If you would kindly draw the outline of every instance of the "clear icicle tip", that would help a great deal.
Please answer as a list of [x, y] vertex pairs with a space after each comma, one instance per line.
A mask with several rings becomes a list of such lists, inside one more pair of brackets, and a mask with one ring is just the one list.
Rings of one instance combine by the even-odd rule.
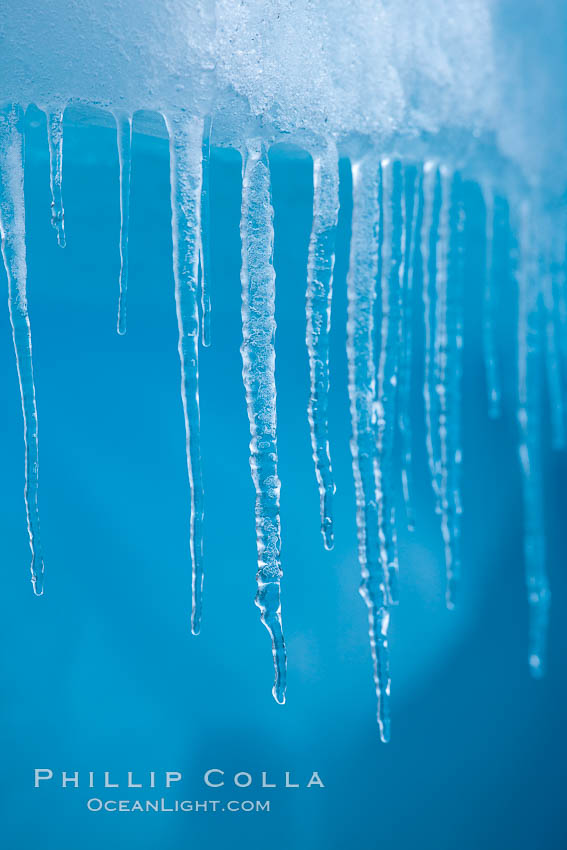
[[286, 698], [286, 652], [283, 634], [281, 615], [280, 590], [279, 582], [263, 582], [259, 579], [258, 586], [258, 592], [256, 596], [255, 603], [261, 612], [261, 621], [269, 632], [272, 642], [272, 650], [275, 676], [272, 694], [275, 701], [281, 705], [285, 704]]

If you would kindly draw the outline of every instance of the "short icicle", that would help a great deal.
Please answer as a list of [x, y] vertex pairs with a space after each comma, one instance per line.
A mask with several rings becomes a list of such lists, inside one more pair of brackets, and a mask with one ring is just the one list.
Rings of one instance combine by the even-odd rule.
[[335, 242], [339, 205], [338, 153], [333, 141], [313, 153], [313, 221], [308, 258], [306, 309], [307, 321], [306, 340], [309, 360], [310, 378], [310, 396], [308, 406], [308, 415], [313, 455], [320, 497], [321, 530], [325, 547], [329, 550], [334, 546], [333, 518], [333, 499], [335, 488], [331, 464], [328, 430], [329, 354], [329, 337], [331, 321], [332, 284], [335, 253]]
[[433, 362], [434, 330], [435, 326], [432, 293], [432, 279], [436, 274], [436, 250], [432, 251], [430, 247], [437, 245], [437, 232], [439, 212], [436, 202], [437, 169], [432, 161], [426, 161], [423, 168], [422, 197], [423, 211], [420, 236], [422, 267], [422, 292], [424, 316], [424, 379], [423, 384], [426, 442], [426, 447], [431, 480], [437, 507], [439, 500], [438, 471], [439, 459], [437, 410]]
[[38, 463], [38, 422], [33, 371], [31, 333], [27, 307], [26, 285], [27, 279], [25, 231], [24, 177], [23, 162], [23, 135], [20, 128], [21, 116], [18, 107], [9, 107], [0, 111], [0, 229], [2, 254], [8, 282], [8, 301], [22, 405], [24, 428], [25, 460], [25, 478], [24, 493], [29, 539], [32, 557], [31, 564], [31, 579], [35, 595], [40, 596], [43, 592], [44, 566], [40, 537], [40, 525], [38, 499], [39, 470]]
[[241, 222], [242, 260], [241, 271], [243, 340], [241, 348], [244, 384], [251, 436], [250, 449], [250, 464], [256, 495], [255, 515], [258, 562], [256, 603], [261, 612], [261, 619], [271, 635], [275, 674], [275, 680], [272, 692], [277, 703], [285, 703], [286, 679], [286, 653], [281, 619], [280, 584], [282, 573], [280, 558], [281, 541], [280, 524], [280, 481], [278, 475], [275, 367], [275, 273], [273, 263], [273, 210], [271, 200], [270, 175], [267, 148], [261, 139], [249, 141], [243, 159], [242, 207]]
[[347, 350], [349, 373], [349, 392], [352, 426], [351, 448], [356, 497], [356, 516], [358, 536], [358, 551], [362, 577], [360, 592], [368, 608], [369, 628], [378, 711], [377, 716], [382, 742], [390, 740], [390, 683], [388, 638], [389, 616], [388, 577], [383, 568], [378, 527], [377, 455], [375, 418], [376, 378], [374, 347], [374, 310], [378, 269], [378, 232], [380, 216], [378, 198], [380, 165], [377, 156], [370, 154], [352, 166], [353, 188], [353, 212], [350, 260], [347, 282], [348, 301]]
[[497, 350], [496, 335], [496, 322], [498, 306], [497, 302], [498, 268], [495, 258], [496, 202], [493, 191], [490, 187], [483, 187], [486, 221], [485, 234], [485, 278], [483, 296], [483, 314], [482, 323], [483, 351], [488, 400], [488, 414], [491, 419], [497, 419], [501, 414], [501, 399], [500, 366]]
[[396, 395], [401, 336], [401, 278], [403, 274], [403, 259], [402, 245], [403, 231], [402, 208], [403, 181], [400, 163], [385, 158], [381, 163], [382, 201], [382, 235], [380, 351], [378, 361], [375, 414], [375, 423], [377, 438], [377, 489], [378, 523], [381, 553], [384, 571], [388, 578], [389, 602], [395, 605], [398, 601], [398, 562], [395, 517], [395, 494], [393, 464], [396, 418]]
[[463, 297], [464, 209], [461, 196], [461, 182], [458, 175], [453, 176], [445, 169], [441, 169], [441, 199], [440, 250], [443, 254], [439, 263], [437, 304], [438, 314], [436, 325], [436, 389], [438, 400], [440, 448], [440, 477], [439, 482], [441, 525], [444, 547], [447, 585], [446, 590], [447, 608], [455, 608], [456, 593], [460, 572], [461, 503], [460, 488], [462, 450], [461, 439], [461, 413], [463, 330]]
[[211, 343], [211, 282], [212, 270], [211, 266], [210, 221], [211, 217], [210, 206], [210, 175], [212, 118], [210, 116], [205, 119], [202, 146], [202, 168], [203, 172], [201, 198], [201, 254], [200, 258], [201, 274], [202, 339], [203, 347], [209, 347]]
[[63, 137], [63, 110], [59, 109], [47, 114], [47, 131], [49, 155], [51, 202], [51, 223], [56, 232], [58, 244], [63, 249], [66, 244], [64, 224], [64, 210], [62, 196]]
[[198, 302], [198, 275], [200, 240], [200, 215], [202, 135], [203, 119], [182, 114], [167, 119], [170, 142], [170, 165], [173, 261], [176, 309], [179, 335], [178, 348], [181, 366], [181, 392], [185, 422], [187, 466], [191, 493], [190, 536], [190, 547], [192, 562], [192, 609], [191, 626], [193, 634], [198, 634], [201, 627], [203, 578], [203, 488], [201, 464], [198, 353], [199, 327]]
[[403, 214], [404, 229], [402, 254], [403, 258], [402, 287], [402, 336], [400, 354], [398, 393], [398, 423], [401, 445], [401, 466], [402, 488], [408, 530], [414, 530], [415, 520], [412, 495], [412, 436], [411, 393], [413, 350], [413, 284], [417, 238], [417, 229], [420, 215], [419, 200], [421, 196], [422, 171], [420, 167], [417, 173], [406, 170], [404, 175]]
[[534, 212], [528, 202], [524, 202], [521, 208], [518, 280], [518, 404], [519, 452], [521, 465], [524, 513], [524, 554], [529, 610], [529, 636], [528, 657], [530, 671], [535, 678], [540, 678], [544, 672], [550, 600], [550, 594], [547, 575], [544, 523], [542, 455], [541, 376], [542, 341], [540, 330], [540, 295], [537, 277], [538, 267], [532, 219]]
[[126, 334], [127, 320], [128, 257], [129, 223], [131, 167], [132, 131], [132, 118], [130, 114], [121, 112], [115, 114], [117, 133], [117, 143], [119, 163], [120, 211], [120, 259], [118, 315], [117, 322], [117, 332], [121, 335]]

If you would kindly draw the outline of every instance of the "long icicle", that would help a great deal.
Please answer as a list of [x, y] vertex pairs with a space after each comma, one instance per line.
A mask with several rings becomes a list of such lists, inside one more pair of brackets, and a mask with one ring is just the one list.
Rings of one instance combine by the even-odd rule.
[[127, 294], [129, 269], [128, 254], [129, 226], [131, 166], [132, 132], [132, 116], [127, 113], [121, 112], [115, 114], [117, 133], [117, 143], [119, 163], [120, 211], [120, 255], [119, 296], [117, 326], [117, 332], [121, 335], [126, 334], [127, 322]]
[[176, 308], [179, 337], [178, 348], [181, 366], [181, 392], [185, 422], [187, 466], [191, 493], [190, 538], [190, 549], [192, 561], [192, 607], [191, 626], [193, 634], [198, 634], [201, 626], [203, 577], [203, 488], [201, 464], [198, 353], [199, 326], [198, 303], [198, 272], [200, 241], [200, 199], [202, 175], [201, 166], [201, 152], [203, 121], [198, 118], [182, 116], [167, 120], [170, 143], [170, 166], [173, 260]]
[[447, 344], [447, 295], [450, 237], [451, 187], [452, 177], [448, 169], [442, 166], [439, 170], [440, 199], [439, 220], [435, 250], [435, 311], [433, 379], [432, 424], [432, 434], [435, 462], [435, 492], [437, 496], [437, 512], [441, 514], [442, 487], [441, 483], [442, 467], [447, 464], [443, 455], [446, 450], [446, 418]]
[[31, 555], [31, 579], [35, 595], [43, 594], [44, 566], [41, 544], [38, 498], [39, 469], [38, 444], [38, 422], [33, 371], [31, 333], [27, 307], [26, 285], [27, 281], [25, 230], [24, 177], [23, 162], [23, 136], [19, 126], [21, 116], [18, 107], [9, 107], [0, 111], [0, 230], [2, 254], [8, 281], [8, 302], [20, 389], [24, 426], [25, 462], [25, 477], [24, 494]]
[[63, 137], [63, 110], [58, 110], [47, 115], [47, 132], [49, 155], [51, 202], [51, 223], [56, 232], [58, 244], [61, 248], [65, 248], [66, 242], [64, 223], [64, 210], [62, 196]]
[[557, 451], [563, 450], [565, 446], [565, 405], [563, 391], [562, 369], [560, 345], [560, 321], [558, 300], [554, 291], [554, 279], [557, 275], [557, 270], [561, 263], [555, 254], [557, 239], [550, 238], [548, 251], [540, 256], [540, 267], [539, 271], [542, 281], [542, 288], [545, 328], [545, 362], [550, 413], [552, 448]]
[[212, 274], [210, 221], [211, 217], [210, 206], [210, 172], [212, 120], [210, 116], [205, 119], [202, 144], [203, 154], [203, 177], [201, 197], [201, 296], [202, 318], [202, 343], [204, 347], [209, 347], [211, 343], [211, 280]]
[[368, 608], [369, 628], [378, 711], [377, 715], [381, 738], [386, 743], [390, 738], [390, 683], [388, 638], [389, 616], [388, 581], [382, 565], [378, 527], [376, 433], [374, 412], [376, 391], [376, 376], [374, 352], [374, 308], [378, 267], [378, 246], [379, 209], [378, 202], [379, 162], [375, 156], [369, 155], [352, 167], [353, 187], [353, 213], [349, 271], [347, 281], [348, 299], [347, 352], [349, 372], [349, 391], [352, 425], [351, 447], [356, 497], [356, 516], [358, 535], [358, 552], [362, 578], [360, 592]]
[[564, 385], [567, 379], [567, 266], [566, 245], [564, 239], [565, 228], [564, 224], [566, 216], [561, 216], [562, 226], [554, 228], [554, 237], [552, 245], [552, 253], [554, 258], [552, 288], [556, 314], [556, 330], [558, 337], [558, 345], [560, 361], [560, 369]]
[[543, 498], [541, 397], [541, 369], [542, 343], [540, 331], [540, 299], [537, 277], [537, 267], [531, 218], [534, 210], [524, 201], [520, 213], [520, 253], [518, 273], [518, 404], [519, 450], [522, 474], [524, 517], [524, 555], [530, 619], [528, 656], [530, 671], [535, 678], [541, 677], [544, 672], [550, 597], [546, 566]]
[[461, 436], [461, 397], [463, 330], [463, 270], [464, 208], [462, 203], [460, 177], [452, 177], [446, 169], [441, 169], [442, 208], [442, 223], [440, 227], [444, 256], [441, 260], [438, 278], [438, 300], [439, 316], [436, 328], [436, 388], [438, 399], [440, 447], [440, 499], [441, 527], [444, 544], [447, 586], [446, 591], [447, 608], [454, 609], [460, 572], [460, 522], [461, 512], [460, 479], [462, 453]]
[[493, 190], [489, 187], [483, 187], [483, 193], [486, 215], [485, 240], [485, 278], [483, 296], [483, 310], [482, 327], [483, 351], [488, 400], [488, 414], [491, 419], [497, 419], [501, 414], [501, 393], [500, 370], [496, 339], [496, 323], [498, 306], [497, 299], [497, 265], [495, 259], [495, 233], [496, 229], [495, 200]]
[[241, 348], [244, 383], [251, 436], [250, 449], [250, 465], [256, 493], [255, 515], [258, 562], [256, 603], [261, 612], [261, 619], [271, 635], [275, 675], [272, 693], [278, 703], [285, 703], [286, 679], [286, 653], [281, 620], [280, 583], [282, 575], [280, 559], [281, 540], [280, 525], [280, 481], [278, 476], [275, 367], [275, 273], [273, 265], [273, 210], [271, 202], [270, 175], [267, 150], [263, 140], [253, 140], [248, 143], [243, 165], [241, 231], [242, 249], [242, 264], [241, 268], [243, 340]]
[[424, 163], [422, 192], [423, 198], [423, 213], [420, 239], [422, 264], [422, 292], [424, 315], [424, 379], [423, 384], [426, 442], [427, 457], [434, 494], [437, 505], [439, 499], [438, 478], [438, 442], [435, 388], [433, 362], [434, 316], [431, 293], [432, 273], [432, 258], [435, 259], [435, 254], [431, 250], [431, 244], [437, 245], [436, 196], [437, 170], [432, 160]]
[[309, 360], [310, 378], [310, 396], [308, 406], [308, 415], [313, 455], [320, 497], [321, 531], [326, 549], [331, 550], [334, 544], [333, 521], [333, 499], [335, 488], [331, 464], [328, 430], [329, 354], [329, 337], [331, 322], [332, 285], [335, 256], [335, 242], [339, 205], [338, 151], [333, 141], [324, 146], [313, 155], [313, 222], [309, 247], [306, 304], [307, 327], [306, 340]]
[[411, 392], [413, 352], [413, 284], [417, 238], [417, 229], [420, 217], [419, 200], [422, 196], [422, 181], [423, 175], [421, 167], [417, 173], [405, 170], [403, 204], [404, 233], [403, 238], [403, 280], [402, 335], [400, 357], [398, 392], [398, 423], [401, 445], [401, 467], [402, 489], [408, 529], [413, 530], [415, 526], [415, 519], [412, 494], [412, 437]]
[[378, 524], [383, 567], [388, 579], [389, 603], [396, 604], [398, 600], [398, 563], [394, 500], [395, 496], [393, 469], [393, 461], [396, 418], [396, 395], [401, 329], [401, 278], [403, 274], [402, 255], [403, 224], [400, 201], [403, 192], [401, 165], [385, 158], [381, 163], [382, 203], [382, 252], [380, 352], [378, 362], [376, 402], [377, 470]]

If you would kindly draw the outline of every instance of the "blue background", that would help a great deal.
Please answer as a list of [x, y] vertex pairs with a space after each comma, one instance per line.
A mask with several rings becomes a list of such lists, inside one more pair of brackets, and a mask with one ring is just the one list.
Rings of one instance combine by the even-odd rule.
[[[64, 196], [67, 249], [59, 250], [51, 224], [45, 120], [34, 110], [28, 113], [26, 183], [29, 295], [40, 428], [40, 501], [47, 574], [45, 597], [34, 599], [28, 579], [29, 555], [23, 501], [23, 444], [19, 395], [7, 310], [0, 313], [0, 519], [3, 589], [0, 599], [1, 825], [8, 850], [119, 848], [335, 848], [362, 846], [401, 850], [553, 849], [567, 847], [564, 656], [567, 649], [564, 503], [565, 457], [546, 453], [546, 499], [553, 598], [548, 677], [535, 683], [527, 672], [527, 622], [521, 537], [522, 513], [514, 412], [514, 286], [503, 280], [499, 332], [505, 369], [506, 412], [498, 423], [487, 420], [480, 340], [484, 216], [478, 188], [467, 183], [466, 347], [464, 368], [463, 573], [460, 607], [446, 612], [441, 540], [427, 473], [422, 422], [422, 329], [417, 315], [413, 403], [417, 528], [412, 536], [400, 528], [401, 602], [391, 627], [393, 739], [388, 746], [379, 742], [365, 608], [359, 596], [345, 350], [346, 278], [351, 204], [348, 162], [341, 163], [342, 199], [333, 306], [331, 442], [337, 485], [335, 550], [323, 551], [307, 421], [308, 370], [304, 339], [305, 270], [311, 215], [311, 160], [274, 149], [272, 159], [277, 285], [277, 381], [283, 540], [283, 613], [289, 660], [288, 702], [283, 708], [273, 701], [270, 643], [254, 605], [256, 561], [248, 424], [241, 381], [239, 245], [240, 163], [236, 155], [215, 150], [212, 161], [213, 347], [201, 352], [202, 453], [206, 496], [206, 567], [204, 623], [200, 638], [190, 636], [190, 565], [188, 551], [188, 496], [171, 260], [168, 151], [166, 141], [134, 133], [128, 334], [116, 336], [119, 205], [115, 134], [109, 129], [65, 122]], [[109, 771], [125, 780], [126, 771], [181, 770], [186, 783], [168, 796], [191, 799], [271, 799], [271, 813], [128, 814], [88, 813], [88, 788], [32, 787], [34, 769]], [[254, 774], [251, 789], [207, 793], [200, 777], [211, 767]], [[326, 788], [263, 791], [258, 784], [263, 770], [283, 784], [286, 769], [302, 784], [318, 770]], [[125, 790], [94, 795], [134, 798]], [[140, 798], [163, 795], [143, 790]]]

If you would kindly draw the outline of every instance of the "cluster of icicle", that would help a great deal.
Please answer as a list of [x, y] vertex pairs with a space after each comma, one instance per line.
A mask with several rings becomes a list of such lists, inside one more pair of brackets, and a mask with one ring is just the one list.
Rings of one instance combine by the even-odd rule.
[[[414, 281], [421, 281], [424, 328], [424, 399], [427, 457], [445, 551], [448, 606], [453, 608], [460, 570], [461, 385], [463, 340], [463, 243], [465, 222], [461, 175], [435, 162], [403, 163], [372, 150], [352, 164], [353, 211], [348, 288], [347, 345], [359, 559], [362, 574], [361, 595], [367, 604], [380, 733], [385, 742], [390, 738], [388, 629], [391, 609], [398, 601], [398, 563], [395, 509], [395, 453], [401, 449], [402, 488], [408, 526], [413, 526], [410, 394], [412, 371]], [[273, 216], [267, 142], [259, 138], [248, 140], [243, 151], [241, 236], [242, 242], [242, 345], [243, 377], [251, 432], [250, 462], [254, 488], [258, 561], [256, 602], [271, 637], [275, 671], [274, 698], [282, 704], [286, 696], [286, 656], [280, 606], [280, 482], [277, 465], [275, 358], [275, 275], [273, 263]], [[518, 216], [518, 423], [524, 496], [525, 558], [530, 612], [529, 663], [534, 676], [543, 672], [549, 601], [545, 564], [541, 458], [541, 358], [545, 358], [555, 448], [565, 444], [561, 364], [567, 352], [562, 350], [559, 330], [567, 321], [563, 282], [564, 260], [560, 244], [543, 244], [527, 200]], [[200, 455], [198, 367], [199, 343], [210, 345], [210, 262], [209, 203], [210, 120], [180, 114], [166, 119], [170, 142], [173, 259], [188, 473], [191, 487], [190, 546], [192, 565], [192, 632], [200, 631], [203, 583], [203, 490]], [[320, 497], [321, 530], [326, 549], [333, 547], [333, 498], [335, 491], [328, 440], [329, 344], [335, 240], [339, 208], [338, 150], [329, 139], [310, 151], [313, 159], [313, 221], [307, 267], [307, 345], [311, 386], [308, 408], [314, 462]], [[0, 112], [0, 218], [3, 257], [8, 279], [10, 312], [23, 409], [25, 441], [25, 500], [32, 557], [31, 572], [35, 594], [44, 592], [38, 504], [38, 428], [27, 305], [22, 113], [16, 105]], [[493, 234], [502, 204], [486, 189], [487, 267], [484, 289], [484, 347], [490, 416], [500, 414], [501, 390], [495, 331], [498, 303], [496, 282], [502, 271], [493, 253]], [[118, 333], [126, 332], [129, 193], [132, 123], [130, 115], [116, 114], [121, 213]], [[62, 111], [47, 115], [52, 197], [52, 221], [61, 247], [65, 245], [62, 187]]]

